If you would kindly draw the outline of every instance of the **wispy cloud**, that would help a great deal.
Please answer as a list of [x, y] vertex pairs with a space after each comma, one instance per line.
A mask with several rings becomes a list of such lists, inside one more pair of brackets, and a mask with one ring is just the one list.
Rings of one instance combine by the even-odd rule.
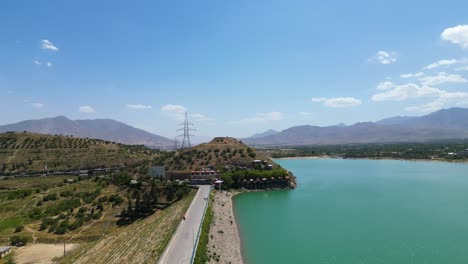
[[45, 105], [41, 103], [32, 103], [31, 105], [36, 108], [39, 109], [43, 108]]
[[262, 113], [258, 113], [254, 116], [245, 118], [240, 120], [234, 121], [229, 122], [229, 123], [234, 124], [255, 124], [264, 123], [283, 120], [285, 116], [282, 112], [278, 112], [274, 111], [272, 112]]
[[177, 120], [183, 120], [184, 118], [185, 113], [187, 112], [187, 108], [181, 105], [168, 104], [161, 107], [161, 111], [169, 115], [173, 118]]
[[196, 123], [211, 123], [211, 124], [215, 122], [217, 120], [213, 118], [212, 118], [200, 113], [193, 113], [195, 114], [191, 114], [190, 117], [191, 120]]
[[319, 98], [312, 98], [312, 102], [321, 103], [326, 107], [337, 108], [341, 108], [352, 107], [357, 106], [362, 104], [361, 100], [351, 97], [344, 97], [328, 98], [323, 97]]
[[46, 39], [42, 39], [41, 42], [41, 48], [44, 49], [55, 51], [57, 51], [60, 49], [53, 44], [53, 43]]
[[422, 84], [425, 85], [431, 86], [438, 85], [446, 83], [466, 83], [467, 81], [465, 78], [460, 75], [456, 74], [448, 74], [444, 72], [441, 72], [436, 75], [423, 77], [419, 79]]
[[303, 117], [307, 116], [311, 116], [315, 114], [311, 112], [304, 112], [302, 111], [298, 113], [300, 116], [305, 116]]
[[431, 102], [420, 105], [406, 107], [405, 110], [409, 111], [424, 112], [431, 112], [450, 105], [468, 105], [468, 92], [451, 92], [440, 89], [427, 86], [422, 86], [412, 83], [402, 85], [398, 86], [391, 90], [376, 94], [372, 98], [372, 100], [377, 102], [388, 101], [403, 101], [411, 99], [430, 98]]
[[396, 86], [396, 84], [390, 81], [386, 81], [382, 82], [377, 85], [377, 89], [380, 90], [387, 90], [392, 88]]
[[457, 25], [457, 26], [445, 29], [442, 33], [441, 35], [441, 39], [458, 45], [462, 48], [468, 48], [468, 25]]
[[52, 62], [48, 62], [46, 63], [47, 67], [52, 67], [53, 66]]
[[37, 65], [42, 65], [42, 62], [41, 62], [37, 60], [33, 60], [33, 63]]
[[381, 51], [383, 50], [379, 51], [369, 60], [371, 61], [375, 61], [378, 63], [385, 65], [394, 63], [397, 61], [396, 54], [395, 52], [387, 51]]
[[433, 96], [439, 93], [438, 89], [425, 86], [421, 87], [417, 85], [412, 83], [402, 85], [398, 86], [393, 89], [380, 93], [373, 95], [371, 99], [376, 102], [385, 101], [403, 101], [412, 98], [417, 98], [427, 96]]
[[415, 78], [423, 76], [425, 74], [422, 72], [415, 72], [417, 73], [413, 73], [401, 74], [400, 77], [403, 78]]
[[94, 107], [93, 109], [91, 106], [87, 105], [84, 106], [80, 106], [79, 108], [79, 112], [84, 113], [95, 113]]
[[130, 109], [139, 110], [152, 109], [152, 106], [151, 105], [137, 104], [127, 104], [126, 107]]
[[457, 63], [457, 60], [455, 59], [443, 59], [428, 65], [423, 68], [426, 69], [434, 69], [443, 66], [447, 66], [452, 65]]

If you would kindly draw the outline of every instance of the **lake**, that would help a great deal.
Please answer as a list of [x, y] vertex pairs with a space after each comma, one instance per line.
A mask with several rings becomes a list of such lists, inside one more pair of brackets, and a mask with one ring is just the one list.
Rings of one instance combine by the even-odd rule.
[[380, 263], [396, 264], [401, 263], [468, 263], [468, 165], [437, 162], [382, 160], [306, 159], [275, 160], [285, 168], [293, 172], [297, 178], [298, 188], [294, 190], [287, 190], [246, 193], [234, 197], [234, 210], [239, 227], [244, 258], [248, 264], [299, 263], [371, 264]]

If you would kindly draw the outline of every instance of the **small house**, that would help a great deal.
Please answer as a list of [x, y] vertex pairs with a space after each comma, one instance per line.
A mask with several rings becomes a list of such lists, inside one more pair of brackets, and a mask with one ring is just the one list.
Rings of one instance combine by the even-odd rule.
[[0, 249], [0, 259], [1, 259], [5, 256], [11, 252], [11, 248], [13, 247], [10, 246], [1, 246]]

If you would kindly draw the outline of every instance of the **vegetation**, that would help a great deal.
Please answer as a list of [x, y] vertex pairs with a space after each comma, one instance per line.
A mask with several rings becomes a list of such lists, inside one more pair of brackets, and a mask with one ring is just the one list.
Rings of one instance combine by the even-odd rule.
[[222, 174], [223, 185], [223, 189], [240, 188], [241, 186], [240, 182], [246, 179], [259, 179], [266, 178], [268, 179], [281, 177], [285, 177], [289, 175], [288, 171], [280, 167], [273, 170], [239, 170], [231, 172], [227, 172]]
[[210, 259], [210, 258], [207, 247], [208, 245], [210, 228], [213, 221], [213, 217], [214, 217], [212, 208], [213, 198], [212, 194], [211, 193], [209, 203], [203, 220], [201, 232], [199, 238], [198, 244], [194, 261], [195, 264], [201, 264], [208, 263]]
[[436, 159], [449, 161], [468, 160], [468, 143], [464, 142], [432, 142], [428, 143], [412, 143], [378, 144], [337, 145], [314, 146], [294, 147], [290, 147], [282, 149], [269, 149], [261, 151], [269, 155], [273, 158], [310, 156], [334, 156], [346, 158], [384, 158], [407, 159]]
[[211, 167], [220, 170], [249, 169], [256, 169], [252, 161], [256, 159], [268, 161], [272, 165], [277, 165], [274, 163], [269, 161], [268, 157], [257, 152], [240, 141], [236, 139], [227, 137], [220, 137], [214, 139], [208, 143], [198, 145], [192, 148], [177, 153], [171, 157], [169, 157], [165, 163], [167, 167], [173, 170], [201, 170], [202, 168]]
[[123, 166], [137, 166], [143, 163], [154, 160], [159, 163], [161, 158], [165, 160], [169, 154], [154, 150], [149, 149], [141, 145], [126, 145], [103, 140], [78, 138], [68, 136], [33, 134], [35, 133], [4, 133], [0, 135], [0, 175], [12, 175], [20, 173], [25, 174], [34, 174], [38, 175], [43, 174], [49, 171], [66, 171], [83, 169], [119, 167]]

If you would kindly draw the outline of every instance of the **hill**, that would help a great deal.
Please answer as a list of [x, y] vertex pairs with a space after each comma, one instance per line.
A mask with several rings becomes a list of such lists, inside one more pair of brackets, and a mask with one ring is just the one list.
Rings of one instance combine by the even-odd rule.
[[62, 116], [58, 117], [24, 121], [17, 123], [0, 126], [0, 133], [8, 132], [12, 131], [21, 132], [25, 131], [35, 133], [55, 135], [70, 135], [82, 138], [93, 138], [111, 141], [125, 144], [136, 145], [143, 145], [155, 148], [163, 148], [172, 147], [173, 141], [158, 135], [155, 135], [140, 129], [135, 128], [124, 123], [109, 119], [81, 120], [71, 120]]
[[249, 137], [250, 138], [259, 138], [268, 136], [273, 135], [278, 133], [278, 131], [271, 129], [268, 130], [262, 133], [257, 133]]
[[333, 126], [323, 127], [307, 125], [291, 127], [276, 134], [259, 138], [248, 138], [243, 140], [248, 144], [256, 146], [291, 145], [312, 145], [335, 144], [368, 143], [399, 142], [421, 142], [433, 140], [463, 139], [468, 138], [468, 109], [464, 108], [453, 108], [449, 109], [445, 109], [420, 117], [396, 117], [382, 120], [374, 123], [370, 122], [357, 123], [349, 126]]
[[253, 162], [255, 160], [264, 160], [270, 165], [277, 165], [269, 159], [269, 158], [253, 149], [236, 139], [228, 137], [216, 137], [211, 142], [198, 145], [190, 149], [182, 150], [178, 152], [171, 158], [166, 161], [166, 166], [173, 170], [199, 170], [206, 167], [211, 167], [219, 169], [219, 170], [236, 168], [255, 169]]
[[7, 174], [20, 172], [25, 173], [43, 172], [46, 168], [50, 171], [59, 170], [74, 170], [92, 168], [106, 168], [118, 166], [130, 166], [154, 159], [159, 157], [160, 153], [142, 146], [134, 146], [95, 139], [91, 139], [77, 138], [69, 136], [56, 136], [39, 134], [24, 132], [17, 132], [15, 133], [6, 133], [0, 134], [0, 174]]

